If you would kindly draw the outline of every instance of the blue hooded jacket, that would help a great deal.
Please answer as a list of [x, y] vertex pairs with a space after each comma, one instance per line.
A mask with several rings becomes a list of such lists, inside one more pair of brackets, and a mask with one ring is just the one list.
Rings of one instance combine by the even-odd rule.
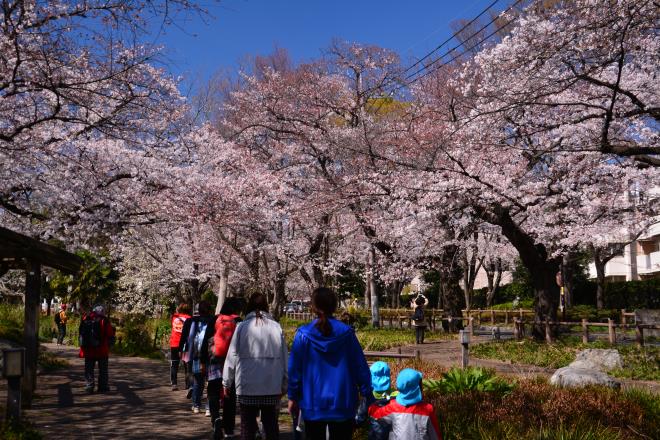
[[328, 336], [324, 336], [315, 326], [317, 320], [299, 328], [294, 339], [289, 358], [288, 373], [289, 373], [288, 394], [289, 399], [298, 402], [304, 420], [342, 421], [354, 418], [358, 404], [358, 392], [371, 403], [373, 399], [371, 383], [371, 374], [362, 350], [352, 328], [336, 319], [329, 319], [333, 332]]

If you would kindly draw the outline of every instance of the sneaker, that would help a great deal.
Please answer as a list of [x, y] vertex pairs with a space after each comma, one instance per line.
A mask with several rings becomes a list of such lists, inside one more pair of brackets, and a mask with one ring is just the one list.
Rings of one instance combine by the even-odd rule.
[[178, 386], [176, 384], [172, 384], [174, 385], [171, 385], [171, 389], [172, 391], [176, 391], [178, 390]]
[[206, 417], [210, 417], [211, 416], [210, 409], [206, 409], [205, 414]]
[[200, 412], [200, 408], [195, 406], [192, 408], [192, 412], [195, 414], [201, 413]]

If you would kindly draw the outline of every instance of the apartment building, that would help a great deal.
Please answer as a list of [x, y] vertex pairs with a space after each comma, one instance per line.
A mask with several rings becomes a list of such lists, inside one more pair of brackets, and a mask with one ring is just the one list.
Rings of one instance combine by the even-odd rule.
[[[616, 256], [607, 263], [605, 270], [606, 279], [613, 281], [622, 281], [641, 280], [651, 278], [660, 278], [660, 223], [656, 223], [648, 228], [638, 239], [625, 247], [623, 253]], [[589, 274], [590, 278], [596, 278], [595, 264], [589, 264]]]

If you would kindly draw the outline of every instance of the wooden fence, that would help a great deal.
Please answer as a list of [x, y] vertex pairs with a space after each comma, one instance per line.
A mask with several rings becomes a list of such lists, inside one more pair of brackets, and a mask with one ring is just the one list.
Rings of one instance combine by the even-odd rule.
[[[513, 336], [517, 339], [522, 339], [525, 334], [525, 327], [527, 324], [532, 325], [543, 325], [545, 332], [545, 337], [547, 342], [553, 342], [553, 334], [552, 329], [559, 326], [570, 327], [581, 327], [582, 343], [589, 343], [590, 327], [600, 327], [607, 328], [608, 342], [612, 345], [616, 345], [617, 341], [617, 329], [624, 330], [634, 330], [636, 343], [640, 346], [644, 345], [644, 329], [655, 330], [660, 330], [660, 325], [652, 324], [629, 324], [625, 323], [617, 324], [610, 318], [605, 322], [588, 322], [585, 318], [578, 322], [567, 322], [559, 321], [555, 322], [547, 321], [541, 323], [533, 322], [526, 322], [517, 318], [514, 318]], [[472, 326], [471, 331], [474, 331]]]

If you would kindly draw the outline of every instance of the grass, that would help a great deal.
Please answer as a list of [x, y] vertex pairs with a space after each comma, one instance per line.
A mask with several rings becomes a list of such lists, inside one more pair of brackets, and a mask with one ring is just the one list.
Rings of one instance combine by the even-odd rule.
[[589, 348], [617, 348], [622, 358], [624, 367], [607, 372], [615, 377], [642, 380], [649, 380], [660, 381], [660, 347], [639, 347], [631, 345], [619, 345], [615, 347], [611, 347], [608, 343], [600, 341], [584, 344], [576, 337], [566, 337], [553, 344], [540, 343], [532, 340], [514, 341], [494, 341], [474, 345], [471, 349], [471, 355], [481, 358], [509, 361], [513, 360], [517, 363], [535, 365], [542, 367], [557, 369], [568, 365], [573, 361], [578, 351]]
[[[42, 435], [36, 430], [35, 430], [29, 422], [24, 420], [19, 422], [12, 422], [4, 421], [0, 423], [0, 438], [4, 440], [42, 440]], [[0, 406], [0, 410], [4, 413], [5, 409]]]
[[[364, 351], [381, 351], [396, 347], [415, 343], [415, 338], [414, 329], [401, 329], [362, 327], [355, 330], [356, 335]], [[280, 322], [284, 332], [286, 340], [290, 348], [297, 328], [309, 322], [282, 318]], [[435, 340], [454, 339], [456, 336], [452, 334], [427, 331], [425, 341], [430, 342]]]
[[39, 350], [38, 364], [43, 372], [51, 372], [65, 367], [69, 365], [69, 362], [67, 360], [57, 357], [54, 353], [43, 350]]

